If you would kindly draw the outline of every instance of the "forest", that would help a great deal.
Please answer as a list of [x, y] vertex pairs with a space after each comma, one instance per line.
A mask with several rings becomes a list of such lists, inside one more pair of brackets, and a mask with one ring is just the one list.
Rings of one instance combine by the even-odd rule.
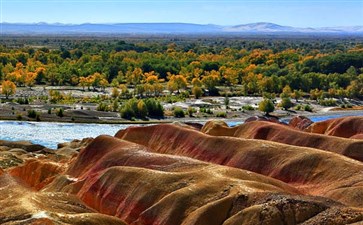
[[316, 98], [327, 97], [363, 98], [363, 38], [348, 37], [344, 38], [280, 38], [266, 37], [234, 38], [200, 37], [187, 38], [179, 37], [138, 37], [114, 38], [66, 37], [62, 38], [48, 37], [5, 37], [0, 42], [0, 78], [3, 88], [30, 87], [37, 85], [56, 86], [78, 86], [84, 90], [103, 90], [107, 87], [112, 87], [124, 96], [151, 97], [163, 95], [164, 89], [177, 95], [187, 92], [197, 98], [204, 95], [213, 96], [224, 95], [233, 96], [261, 96], [289, 91], [299, 95], [308, 95]]

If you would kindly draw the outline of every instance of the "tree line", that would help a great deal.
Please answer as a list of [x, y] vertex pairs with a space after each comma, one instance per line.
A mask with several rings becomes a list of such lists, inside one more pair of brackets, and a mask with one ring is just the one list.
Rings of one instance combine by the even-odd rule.
[[132, 95], [143, 96], [161, 96], [165, 90], [179, 94], [186, 90], [197, 97], [204, 95], [220, 95], [223, 86], [223, 94], [238, 95], [262, 95], [266, 93], [281, 94], [286, 87], [290, 88], [292, 92], [296, 91], [319, 96], [361, 98], [363, 94], [363, 40], [338, 39], [328, 40], [303, 39], [295, 40], [267, 39], [253, 39], [249, 40], [220, 38], [210, 39], [175, 39], [149, 40], [145, 39], [123, 40], [106, 39], [101, 41], [73, 39], [51, 40], [52, 44], [48, 45], [47, 39], [34, 41], [25, 39], [21, 43], [17, 40], [0, 46], [0, 80], [8, 93], [12, 93], [5, 87], [44, 85], [68, 85], [81, 87], [85, 90], [102, 90], [110, 86], [116, 88], [123, 93], [133, 90]]

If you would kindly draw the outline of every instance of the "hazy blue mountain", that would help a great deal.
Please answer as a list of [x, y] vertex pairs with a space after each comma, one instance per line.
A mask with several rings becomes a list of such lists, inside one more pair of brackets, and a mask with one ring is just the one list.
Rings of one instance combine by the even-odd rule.
[[258, 33], [265, 34], [274, 34], [301, 33], [322, 34], [326, 33], [335, 34], [363, 34], [363, 26], [341, 27], [306, 28], [299, 28], [287, 26], [283, 26], [271, 23], [260, 22], [260, 23], [243, 24], [234, 26], [221, 26], [210, 24], [206, 25], [183, 23], [130, 23], [108, 24], [91, 24], [89, 23], [76, 25], [72, 24], [63, 24], [57, 23], [53, 24], [43, 23], [26, 24], [22, 23], [0, 23], [2, 34], [36, 35], [42, 34], [59, 35], [84, 34], [98, 34], [102, 35], [113, 34], [128, 34], [132, 35], [143, 34], [244, 34], [249, 33], [254, 34]]

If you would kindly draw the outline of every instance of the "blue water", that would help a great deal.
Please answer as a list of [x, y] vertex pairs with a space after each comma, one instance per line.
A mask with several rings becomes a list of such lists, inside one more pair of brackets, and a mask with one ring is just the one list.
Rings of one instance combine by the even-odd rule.
[[120, 125], [98, 124], [80, 124], [60, 123], [38, 122], [10, 121], [0, 121], [0, 140], [29, 140], [34, 143], [43, 145], [47, 147], [55, 149], [58, 143], [67, 142], [76, 139], [80, 139], [88, 137], [95, 137], [102, 134], [115, 135], [116, 132], [129, 126], [130, 125]]
[[319, 116], [313, 116], [309, 117], [313, 122], [317, 122], [330, 119], [338, 118], [348, 116], [363, 116], [363, 112], [361, 111], [353, 111], [351, 112], [346, 112], [343, 114], [335, 114]]

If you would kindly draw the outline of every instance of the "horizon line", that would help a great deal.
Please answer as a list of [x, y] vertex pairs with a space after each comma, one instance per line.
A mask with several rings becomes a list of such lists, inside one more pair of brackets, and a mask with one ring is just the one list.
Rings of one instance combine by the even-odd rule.
[[129, 24], [187, 24], [198, 25], [209, 26], [207, 25], [217, 26], [230, 27], [243, 25], [262, 24], [271, 24], [285, 27], [302, 28], [320, 28], [341, 27], [359, 27], [363, 26], [363, 24], [359, 25], [338, 25], [326, 26], [314, 27], [310, 26], [302, 27], [297, 27], [289, 25], [282, 25], [277, 23], [271, 22], [263, 22], [263, 21], [248, 23], [241, 23], [233, 25], [223, 25], [211, 23], [204, 23], [182, 22], [90, 22], [74, 23], [52, 22], [46, 22], [42, 21], [38, 22], [12, 22], [2, 21], [0, 24], [11, 24], [32, 25], [66, 25], [70, 26], [85, 25], [108, 25]]

